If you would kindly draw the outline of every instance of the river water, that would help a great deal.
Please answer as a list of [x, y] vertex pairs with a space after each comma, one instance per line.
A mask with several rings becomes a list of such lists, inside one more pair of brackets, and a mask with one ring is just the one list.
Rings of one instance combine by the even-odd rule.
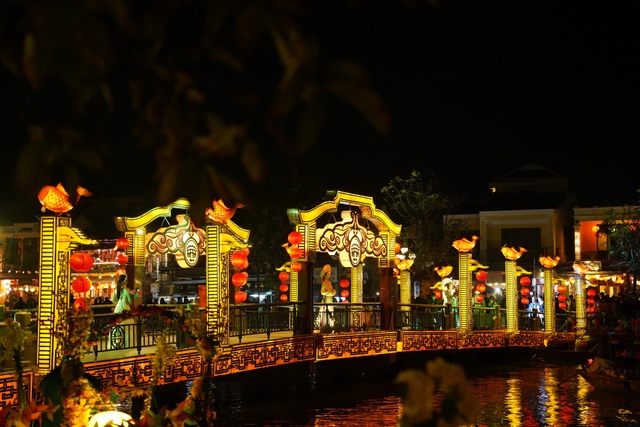
[[[481, 404], [476, 426], [640, 426], [640, 396], [595, 390], [575, 372], [577, 365], [569, 363], [549, 363], [525, 361], [521, 363], [480, 360], [463, 367]], [[216, 426], [297, 426], [301, 427], [322, 426], [396, 426], [402, 410], [402, 404], [393, 382], [397, 373], [389, 374], [364, 375], [360, 378], [335, 376], [329, 381], [318, 382], [311, 374], [305, 379], [275, 379], [267, 383], [244, 378], [216, 383], [213, 387], [212, 404], [217, 413]]]

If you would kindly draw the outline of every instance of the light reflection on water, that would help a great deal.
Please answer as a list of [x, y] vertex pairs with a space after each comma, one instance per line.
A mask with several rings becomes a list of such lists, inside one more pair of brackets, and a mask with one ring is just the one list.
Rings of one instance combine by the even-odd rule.
[[[477, 426], [640, 426], [640, 397], [626, 394], [596, 391], [575, 372], [575, 365], [547, 365], [538, 363], [497, 367], [465, 367], [472, 386], [481, 403]], [[280, 391], [271, 388], [260, 391], [260, 386], [245, 382], [222, 382], [214, 385], [212, 404], [218, 413], [217, 426], [297, 426], [301, 427], [322, 426], [395, 426], [403, 407], [393, 385], [393, 377], [380, 380], [371, 379], [321, 385], [301, 382], [292, 383]]]

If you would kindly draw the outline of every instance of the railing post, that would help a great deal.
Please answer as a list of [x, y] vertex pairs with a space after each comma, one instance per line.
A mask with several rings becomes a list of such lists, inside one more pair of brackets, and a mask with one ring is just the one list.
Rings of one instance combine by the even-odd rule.
[[134, 328], [136, 336], [136, 348], [138, 355], [140, 355], [142, 350], [142, 318], [139, 314], [135, 316], [135, 321]]
[[541, 329], [541, 324], [537, 308], [535, 308], [531, 311], [533, 311], [533, 317], [534, 315], [533, 322], [533, 330], [536, 331], [540, 331]]
[[447, 302], [445, 309], [445, 329], [448, 330], [453, 329], [452, 324], [453, 326], [453, 317], [452, 304], [451, 302]]

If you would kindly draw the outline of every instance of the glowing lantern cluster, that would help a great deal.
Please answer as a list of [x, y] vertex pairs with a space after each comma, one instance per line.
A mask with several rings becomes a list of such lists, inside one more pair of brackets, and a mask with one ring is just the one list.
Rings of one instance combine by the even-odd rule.
[[521, 301], [522, 305], [527, 305], [531, 302], [530, 301], [528, 297], [530, 295], [531, 291], [529, 287], [531, 283], [531, 279], [527, 276], [522, 276], [519, 281], [521, 286], [520, 292], [522, 296]]
[[231, 280], [232, 284], [238, 289], [235, 291], [234, 298], [235, 303], [242, 303], [246, 301], [247, 297], [247, 292], [239, 289], [247, 283], [248, 279], [248, 272], [240, 271], [249, 267], [248, 256], [250, 252], [248, 248], [244, 248], [235, 252], [231, 256], [231, 263], [237, 271], [232, 275]]
[[587, 297], [588, 297], [586, 301], [587, 303], [586, 312], [591, 313], [595, 312], [595, 297], [597, 294], [595, 287], [591, 286], [590, 285], [587, 289]]
[[348, 289], [350, 285], [350, 283], [348, 279], [341, 279], [339, 282], [339, 286], [343, 289], [340, 293], [341, 297], [344, 298], [343, 302], [350, 302], [346, 299], [350, 296], [350, 292]]
[[559, 301], [558, 308], [562, 309], [566, 309], [567, 307], [566, 301], [567, 297], [566, 295], [567, 289], [566, 285], [563, 284], [563, 283], [559, 283], [561, 284], [558, 284], [556, 289], [558, 293], [558, 299]]
[[116, 239], [116, 260], [118, 264], [122, 266], [127, 265], [129, 260], [127, 255], [125, 253], [128, 248], [129, 248], [130, 244], [128, 238], [123, 236]]
[[289, 285], [288, 283], [290, 279], [290, 276], [288, 272], [284, 271], [283, 271], [279, 273], [279, 279], [281, 283], [279, 287], [280, 295], [279, 297], [280, 301], [285, 302], [289, 300]]
[[[476, 279], [479, 283], [476, 286], [476, 294], [475, 299], [477, 303], [482, 303], [484, 300], [484, 295], [483, 295], [486, 291], [486, 284], [482, 282], [486, 281], [488, 276], [486, 271], [480, 269], [476, 274]], [[439, 297], [437, 293], [435, 298], [439, 299], [441, 296], [441, 292]]]
[[283, 245], [286, 249], [291, 259], [290, 271], [294, 272], [298, 272], [302, 270], [302, 263], [296, 260], [304, 257], [304, 252], [300, 245], [303, 241], [303, 237], [301, 233], [297, 231], [292, 231], [288, 236], [288, 244]]

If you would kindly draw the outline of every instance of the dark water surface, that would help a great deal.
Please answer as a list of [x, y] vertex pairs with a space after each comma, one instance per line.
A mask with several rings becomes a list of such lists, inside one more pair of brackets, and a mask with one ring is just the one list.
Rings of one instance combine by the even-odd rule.
[[[288, 376], [276, 377], [265, 382], [249, 376], [215, 383], [212, 392], [212, 404], [218, 415], [217, 426], [395, 426], [402, 411], [402, 404], [393, 383], [395, 373], [335, 375], [328, 381], [319, 381], [315, 375], [302, 375], [294, 379]], [[463, 366], [481, 404], [477, 426], [640, 426], [640, 396], [595, 390], [575, 372], [576, 364], [553, 364], [538, 362], [501, 362], [481, 359]]]

